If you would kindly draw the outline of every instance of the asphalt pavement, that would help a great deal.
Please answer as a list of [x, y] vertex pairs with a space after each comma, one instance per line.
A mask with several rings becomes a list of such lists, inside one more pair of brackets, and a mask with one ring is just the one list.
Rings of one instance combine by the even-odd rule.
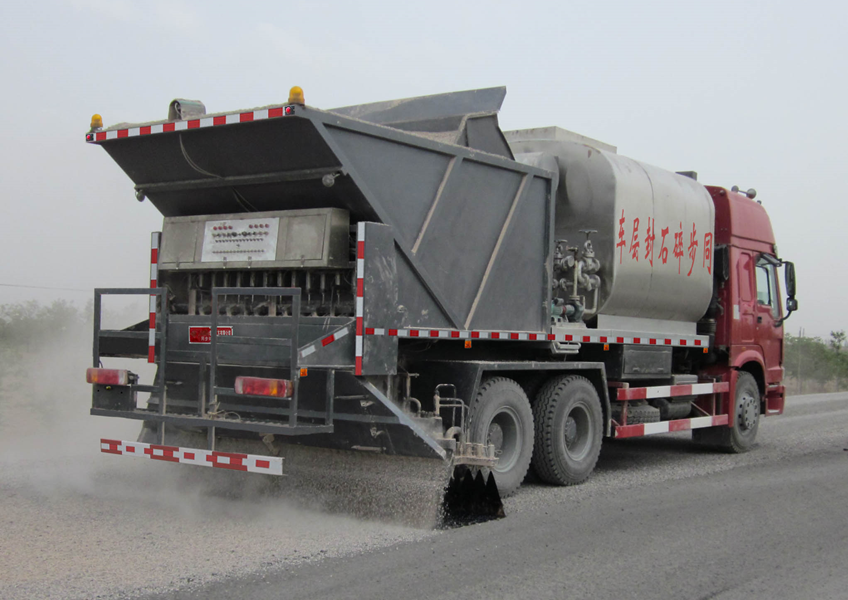
[[98, 454], [97, 436], [131, 438], [135, 430], [119, 431], [122, 421], [88, 418], [84, 406], [24, 425], [10, 417], [0, 439], [0, 598], [143, 598], [147, 600], [415, 598], [511, 598], [804, 599], [848, 599], [848, 393], [789, 398], [785, 415], [762, 421], [756, 449], [744, 455], [719, 454], [694, 445], [686, 433], [605, 442], [597, 469], [586, 484], [562, 489], [530, 482], [505, 501], [506, 519], [448, 530], [430, 531], [324, 513], [253, 488], [247, 478], [239, 480], [236, 491], [201, 486], [180, 467]]
[[530, 483], [506, 502], [506, 519], [445, 531], [371, 551], [288, 566], [284, 564], [249, 575], [224, 579], [195, 588], [148, 596], [150, 600], [308, 598], [312, 600], [351, 598], [456, 599], [544, 598], [759, 599], [848, 599], [848, 393], [789, 398], [786, 415], [762, 421], [757, 448], [745, 455], [720, 455], [694, 446], [685, 433], [606, 443], [594, 478], [582, 486], [561, 489]]

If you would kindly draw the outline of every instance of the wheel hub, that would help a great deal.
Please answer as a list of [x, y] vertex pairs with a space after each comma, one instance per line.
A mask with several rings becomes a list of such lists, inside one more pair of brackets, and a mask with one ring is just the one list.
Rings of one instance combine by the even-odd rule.
[[494, 445], [496, 456], [500, 456], [502, 452], [504, 439], [503, 430], [499, 424], [493, 422], [490, 427], [487, 442], [490, 445]]
[[487, 444], [494, 446], [498, 462], [493, 469], [498, 472], [505, 472], [512, 468], [518, 460], [523, 441], [520, 426], [521, 420], [517, 413], [507, 406], [500, 412], [495, 415], [488, 427]]
[[569, 415], [566, 421], [565, 428], [565, 442], [567, 448], [571, 449], [577, 437], [578, 433], [578, 428], [577, 423], [573, 416]]
[[741, 400], [739, 408], [738, 419], [740, 427], [746, 430], [751, 430], [756, 424], [759, 412], [756, 399], [748, 395], [744, 395]]
[[591, 446], [590, 420], [588, 412], [585, 406], [581, 404], [576, 404], [566, 416], [563, 431], [563, 439], [566, 453], [576, 460], [582, 459], [587, 453]]

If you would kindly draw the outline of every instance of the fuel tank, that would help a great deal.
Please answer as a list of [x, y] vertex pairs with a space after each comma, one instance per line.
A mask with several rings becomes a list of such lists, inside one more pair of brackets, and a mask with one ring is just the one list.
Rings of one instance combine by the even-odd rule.
[[[667, 171], [617, 154], [615, 148], [558, 128], [544, 128], [506, 132], [506, 138], [517, 160], [534, 164], [555, 162], [559, 175], [554, 219], [555, 237], [568, 255], [567, 247], [577, 248], [577, 258], [588, 236], [600, 265], [596, 273], [600, 280], [596, 302], [586, 290], [577, 290], [586, 300], [585, 319], [610, 316], [695, 323], [705, 313], [712, 294], [712, 257], [714, 241], [714, 206], [706, 188], [690, 177]], [[565, 299], [574, 292], [572, 287], [554, 292]], [[558, 273], [555, 277], [569, 278], [569, 273]]]

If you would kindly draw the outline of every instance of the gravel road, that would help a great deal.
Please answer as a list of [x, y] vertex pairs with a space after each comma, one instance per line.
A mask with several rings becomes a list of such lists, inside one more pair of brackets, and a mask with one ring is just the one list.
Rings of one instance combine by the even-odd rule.
[[[427, 537], [431, 532], [384, 522], [368, 521], [323, 513], [282, 497], [261, 476], [208, 469], [194, 469], [99, 453], [99, 438], [136, 439], [140, 423], [89, 416], [90, 386], [83, 381], [88, 355], [58, 348], [51, 354], [41, 354], [34, 363], [15, 366], [20, 377], [4, 381], [0, 395], [0, 599], [43, 599], [131, 598], [146, 593], [190, 587], [239, 575], [289, 568], [303, 563], [369, 551]], [[50, 365], [50, 376], [44, 376], [45, 365]]]
[[[58, 402], [48, 380], [21, 396], [7, 386], [0, 397], [0, 598], [308, 598], [405, 597], [507, 598], [532, 593], [536, 597], [766, 598], [753, 592], [770, 589], [773, 598], [807, 597], [844, 598], [848, 583], [843, 565], [848, 564], [848, 433], [848, 393], [792, 398], [786, 416], [763, 421], [756, 451], [740, 456], [713, 454], [694, 447], [685, 433], [606, 444], [596, 472], [587, 484], [569, 489], [528, 484], [506, 502], [507, 519], [448, 531], [428, 531], [316, 512], [271, 493], [248, 474], [222, 487], [220, 478], [185, 476], [185, 468], [99, 454], [98, 437], [135, 438], [137, 424], [87, 416], [88, 390], [84, 383], [71, 387]], [[80, 379], [79, 364], [67, 365], [67, 380]], [[817, 568], [805, 571], [799, 566], [814, 562]]]
[[756, 450], [741, 456], [713, 454], [693, 446], [686, 433], [606, 443], [596, 472], [587, 484], [567, 489], [528, 484], [505, 503], [507, 519], [433, 534], [429, 537], [374, 551], [224, 580], [196, 589], [186, 589], [150, 596], [150, 600], [197, 600], [307, 598], [311, 600], [355, 598], [454, 599], [547, 598], [747, 600], [846, 599], [848, 589], [848, 393], [791, 398], [786, 416], [763, 421]]

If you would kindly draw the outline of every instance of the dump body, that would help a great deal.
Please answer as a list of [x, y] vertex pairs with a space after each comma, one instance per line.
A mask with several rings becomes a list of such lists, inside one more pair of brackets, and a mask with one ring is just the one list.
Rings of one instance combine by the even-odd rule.
[[[427, 137], [298, 105], [278, 118], [273, 108], [250, 111], [250, 120], [227, 125], [226, 117], [207, 116], [190, 129], [102, 141], [103, 147], [129, 175], [139, 189], [167, 218], [206, 215], [336, 208], [345, 212], [349, 223], [365, 221], [390, 225], [397, 254], [389, 257], [397, 274], [398, 300], [382, 327], [544, 330], [548, 324], [550, 288], [547, 265], [551, 244], [550, 222], [555, 184], [549, 172], [470, 148], [434, 141]], [[162, 250], [170, 256], [187, 243], [181, 231], [171, 236], [167, 230]], [[199, 270], [208, 260], [180, 260], [179, 269]], [[252, 269], [274, 266], [255, 256], [249, 261]], [[228, 268], [247, 268], [247, 254], [243, 260], [228, 262]], [[179, 270], [171, 261], [162, 267]], [[166, 229], [177, 227], [172, 220]]]

